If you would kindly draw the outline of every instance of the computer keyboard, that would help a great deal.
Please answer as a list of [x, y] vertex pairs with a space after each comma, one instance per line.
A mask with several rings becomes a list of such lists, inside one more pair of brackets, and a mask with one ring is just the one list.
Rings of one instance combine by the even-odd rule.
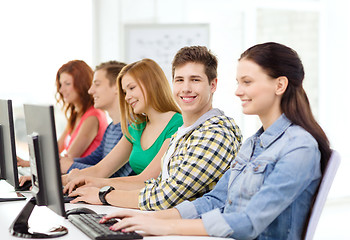
[[79, 229], [92, 239], [99, 240], [123, 239], [143, 239], [143, 236], [135, 232], [127, 232], [129, 233], [118, 231], [113, 231], [108, 228], [118, 221], [113, 218], [107, 222], [103, 224], [99, 223], [100, 219], [105, 215], [103, 214], [73, 214], [68, 216], [69, 221], [73, 223]]

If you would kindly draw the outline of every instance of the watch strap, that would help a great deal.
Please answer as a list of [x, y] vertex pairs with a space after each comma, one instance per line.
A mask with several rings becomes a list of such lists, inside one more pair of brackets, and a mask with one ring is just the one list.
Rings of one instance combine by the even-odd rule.
[[112, 186], [108, 186], [107, 190], [106, 187], [101, 188], [99, 192], [99, 198], [103, 205], [111, 205], [107, 202], [106, 198], [106, 195], [112, 191], [113, 190], [114, 190], [116, 189]]

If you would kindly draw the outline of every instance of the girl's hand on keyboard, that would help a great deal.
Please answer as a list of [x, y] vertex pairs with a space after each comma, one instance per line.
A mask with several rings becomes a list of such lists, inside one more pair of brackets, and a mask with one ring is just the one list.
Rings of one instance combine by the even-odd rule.
[[[155, 235], [202, 235], [207, 236], [206, 229], [205, 231], [204, 225], [201, 219], [182, 219], [177, 209], [173, 208], [173, 209], [164, 210], [160, 211], [145, 211], [125, 210], [121, 210], [112, 214], [110, 214], [102, 218], [100, 222], [104, 222], [113, 217], [122, 219], [109, 228], [111, 229], [109, 230], [126, 232], [141, 231], [146, 234]], [[163, 212], [160, 215], [159, 212]]]
[[[154, 212], [133, 210], [122, 209], [113, 213], [103, 216], [99, 223], [103, 224], [113, 218], [122, 219], [116, 223], [112, 226], [110, 228], [111, 230], [116, 231], [130, 232], [135, 231], [134, 229], [140, 230], [149, 233], [147, 232], [152, 232], [155, 230], [152, 230], [148, 224], [144, 225], [143, 226], [142, 221], [149, 221], [151, 225], [152, 224], [154, 224], [154, 221], [162, 220], [154, 217]], [[158, 232], [157, 229], [156, 232]]]
[[140, 214], [140, 212], [137, 212], [135, 216], [125, 217], [110, 227], [110, 230], [115, 231], [130, 232], [137, 231], [141, 231], [147, 234], [156, 235], [167, 235], [172, 234], [172, 228], [177, 220], [175, 220], [161, 219], [150, 216], [145, 216], [144, 214]]
[[119, 218], [119, 219], [136, 216], [139, 215], [150, 215], [151, 212], [142, 212], [133, 210], [129, 210], [123, 209], [110, 214], [108, 214], [102, 217], [102, 220], [101, 218], [100, 223], [104, 223], [109, 220], [113, 218]]

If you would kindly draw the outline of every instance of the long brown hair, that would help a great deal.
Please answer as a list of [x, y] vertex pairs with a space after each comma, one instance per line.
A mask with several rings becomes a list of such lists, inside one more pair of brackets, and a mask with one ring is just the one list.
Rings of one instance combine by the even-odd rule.
[[172, 111], [180, 113], [181, 111], [175, 102], [172, 93], [169, 83], [163, 71], [157, 63], [150, 59], [142, 59], [142, 60], [126, 65], [119, 74], [117, 79], [120, 111], [121, 115], [121, 125], [123, 133], [127, 136], [130, 137], [128, 130], [128, 124], [132, 123], [137, 124], [147, 121], [147, 116], [140, 114], [135, 114], [131, 106], [125, 100], [126, 95], [122, 88], [122, 79], [127, 74], [134, 78], [134, 79], [141, 88], [143, 95], [146, 96], [145, 103], [159, 112], [165, 112]]
[[[77, 118], [87, 111], [94, 104], [92, 95], [88, 94], [88, 90], [92, 84], [93, 76], [93, 71], [84, 61], [80, 60], [72, 60], [61, 66], [56, 75], [56, 89], [57, 87], [56, 97], [57, 103], [62, 103], [62, 108], [68, 121], [67, 127], [66, 129], [70, 131], [74, 128]], [[59, 91], [61, 86], [60, 81], [60, 77], [62, 73], [70, 74], [73, 78], [73, 85], [79, 96], [81, 108], [79, 112], [75, 108], [74, 104], [65, 102], [63, 96]]]
[[259, 65], [270, 77], [275, 78], [282, 76], [288, 77], [288, 85], [286, 90], [282, 97], [281, 106], [282, 111], [291, 122], [302, 127], [314, 137], [318, 143], [318, 146], [321, 153], [321, 170], [323, 173], [331, 154], [330, 145], [327, 136], [315, 119], [312, 113], [308, 98], [303, 88], [304, 72], [303, 65], [296, 51], [284, 45], [272, 42], [259, 44], [252, 47], [242, 53], [239, 60], [243, 59], [247, 59], [252, 61]]

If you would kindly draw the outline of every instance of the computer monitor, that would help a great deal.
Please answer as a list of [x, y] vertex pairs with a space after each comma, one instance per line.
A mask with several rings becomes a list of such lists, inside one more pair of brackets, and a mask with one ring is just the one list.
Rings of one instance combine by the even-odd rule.
[[13, 116], [12, 105], [12, 100], [6, 100], [0, 99], [0, 179], [4, 179], [16, 189], [20, 188], [19, 187], [19, 183], [17, 165], [14, 128]]
[[61, 175], [58, 150], [53, 106], [48, 106], [30, 105], [24, 104], [24, 111], [26, 126], [28, 137], [29, 157], [31, 171], [32, 191], [33, 198], [29, 200], [24, 208], [15, 220], [10, 228], [10, 232], [15, 236], [28, 238], [48, 238], [61, 236], [67, 234], [68, 230], [64, 227], [60, 226], [45, 233], [29, 233], [28, 220], [35, 205], [42, 206], [46, 206], [62, 217], [66, 217], [63, 198]]

